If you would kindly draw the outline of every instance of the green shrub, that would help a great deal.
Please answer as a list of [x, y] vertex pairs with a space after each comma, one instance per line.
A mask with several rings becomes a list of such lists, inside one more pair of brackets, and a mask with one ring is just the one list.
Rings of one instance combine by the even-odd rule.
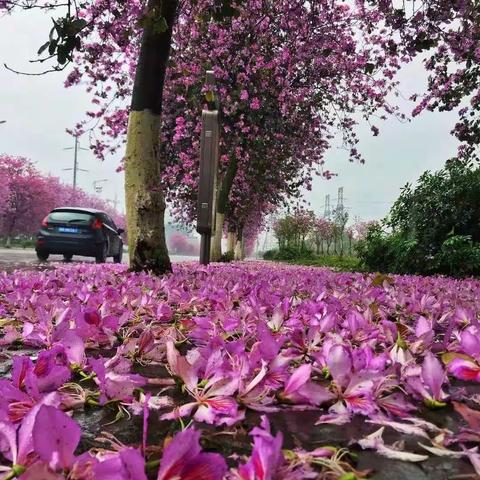
[[314, 251], [304, 248], [285, 247], [278, 250], [275, 249], [266, 251], [263, 255], [263, 259], [267, 260], [290, 261], [313, 259], [315, 259]]
[[268, 250], [263, 253], [263, 259], [268, 260], [275, 260], [276, 254], [277, 254], [277, 250], [273, 249], [269, 250]]
[[335, 270], [352, 272], [362, 270], [360, 262], [358, 258], [351, 256], [328, 255], [324, 255], [308, 259], [300, 259], [297, 263], [309, 266], [327, 267], [335, 269]]
[[220, 262], [228, 263], [233, 261], [234, 259], [234, 252], [232, 251], [226, 251], [228, 252], [223, 253], [220, 258]]
[[436, 271], [452, 276], [463, 276], [480, 275], [480, 246], [472, 242], [471, 236], [465, 236], [457, 235], [450, 237], [444, 241], [439, 251], [434, 257], [433, 262]]
[[458, 277], [480, 274], [480, 201], [480, 169], [475, 162], [455, 159], [448, 161], [443, 169], [433, 173], [426, 171], [419, 179], [415, 186], [406, 185], [383, 223], [392, 229], [392, 233], [386, 233], [379, 225], [369, 229], [364, 239], [357, 244], [356, 251], [364, 266], [370, 270], [396, 273], [429, 274], [439, 273]]
[[300, 259], [309, 259], [314, 258], [314, 254], [311, 250], [304, 248], [300, 248], [286, 247], [281, 249], [276, 253], [275, 258], [276, 260], [287, 261], [292, 261]]
[[355, 245], [355, 251], [362, 264], [370, 270], [377, 271], [388, 271], [393, 262], [389, 239], [387, 234], [382, 229], [380, 225], [374, 224], [368, 228], [364, 238]]
[[30, 248], [34, 248], [35, 246], [35, 241], [31, 239], [26, 239], [21, 242], [21, 245], [23, 249]]
[[369, 227], [364, 239], [360, 240], [355, 247], [356, 252], [361, 263], [367, 270], [374, 271], [396, 273], [423, 273], [425, 266], [424, 259], [424, 255], [415, 239], [408, 238], [397, 233], [393, 234], [389, 234], [384, 231], [380, 225], [376, 224]]
[[447, 238], [442, 244], [439, 251], [433, 255], [427, 249], [422, 247], [416, 240], [403, 237], [400, 233], [387, 234], [378, 227], [373, 227], [367, 234], [364, 239], [357, 243], [356, 249], [358, 257], [365, 268], [371, 271], [378, 271], [386, 273], [415, 274], [434, 274], [438, 273], [456, 277], [480, 275], [480, 244], [472, 242], [471, 236], [464, 236], [458, 235]]

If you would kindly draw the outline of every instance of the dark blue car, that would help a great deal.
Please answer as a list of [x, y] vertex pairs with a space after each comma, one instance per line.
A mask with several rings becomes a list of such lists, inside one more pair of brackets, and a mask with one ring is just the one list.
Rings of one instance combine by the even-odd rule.
[[93, 209], [74, 207], [63, 207], [52, 210], [45, 218], [37, 235], [36, 248], [37, 258], [42, 261], [47, 260], [50, 254], [62, 254], [66, 261], [70, 261], [74, 255], [95, 257], [97, 263], [104, 263], [108, 257], [113, 257], [115, 263], [122, 262], [123, 244], [121, 236], [124, 230], [118, 228], [110, 217], [104, 212]]

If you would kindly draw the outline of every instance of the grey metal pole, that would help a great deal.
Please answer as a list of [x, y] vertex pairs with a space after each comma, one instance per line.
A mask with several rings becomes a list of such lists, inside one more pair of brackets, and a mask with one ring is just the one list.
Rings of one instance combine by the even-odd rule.
[[63, 150], [69, 150], [74, 149], [74, 163], [73, 168], [68, 168], [62, 169], [66, 171], [73, 170], [73, 190], [72, 194], [73, 198], [72, 200], [75, 201], [76, 199], [77, 179], [77, 175], [78, 171], [88, 172], [88, 170], [78, 168], [78, 150], [88, 150], [88, 149], [80, 147], [78, 137], [75, 137], [75, 143], [74, 147], [68, 147]]
[[78, 137], [75, 137], [74, 158], [73, 179], [73, 191], [74, 197], [75, 199], [77, 183], [77, 178], [78, 158]]
[[216, 181], [218, 166], [219, 130], [219, 107], [217, 98], [213, 93], [214, 80], [213, 71], [207, 71], [206, 84], [212, 87], [207, 98], [208, 110], [202, 110], [202, 126], [200, 152], [200, 163], [198, 197], [197, 218], [197, 232], [201, 235], [200, 254], [200, 263], [207, 266], [210, 261], [211, 240], [215, 227], [215, 212], [216, 208], [215, 203]]
[[207, 234], [202, 234], [201, 236], [200, 251], [200, 264], [204, 265], [208, 265], [210, 260], [211, 239], [211, 235]]

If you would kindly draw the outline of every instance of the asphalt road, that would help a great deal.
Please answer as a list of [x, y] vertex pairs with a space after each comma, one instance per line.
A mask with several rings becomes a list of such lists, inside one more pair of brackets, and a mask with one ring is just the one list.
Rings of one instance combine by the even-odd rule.
[[[19, 268], [43, 266], [50, 264], [54, 264], [63, 263], [63, 255], [50, 255], [50, 256], [47, 262], [39, 262], [34, 249], [10, 249], [0, 248], [0, 271], [5, 270], [10, 270], [13, 268]], [[74, 255], [72, 263], [78, 261], [92, 263], [95, 261], [93, 257], [75, 257]], [[128, 254], [124, 253], [123, 260], [124, 264], [128, 262]], [[109, 258], [107, 262], [112, 262], [113, 258]]]
[[[49, 267], [49, 265], [53, 267], [64, 263], [62, 255], [50, 255], [47, 262], [39, 262], [36, 256], [35, 250], [31, 249], [10, 249], [0, 248], [0, 271], [10, 271], [19, 268], [30, 268], [32, 269]], [[170, 260], [173, 262], [177, 262], [197, 260], [196, 257], [189, 257], [172, 255]], [[86, 257], [74, 256], [71, 263], [79, 262], [94, 263], [95, 261], [93, 257]], [[128, 253], [124, 252], [123, 259], [123, 263], [128, 264]], [[112, 258], [109, 258], [108, 263], [114, 262]]]

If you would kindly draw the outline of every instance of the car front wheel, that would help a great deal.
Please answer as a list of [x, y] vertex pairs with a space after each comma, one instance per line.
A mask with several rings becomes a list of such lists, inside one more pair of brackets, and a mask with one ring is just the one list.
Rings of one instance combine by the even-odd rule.
[[102, 247], [102, 248], [101, 252], [96, 255], [95, 260], [96, 258], [96, 263], [106, 263], [108, 251], [108, 244], [106, 243], [104, 243]]
[[49, 255], [49, 253], [44, 251], [37, 251], [37, 257], [39, 261], [46, 261], [48, 259]]
[[70, 262], [72, 260], [73, 256], [72, 254], [64, 254], [63, 257], [65, 262]]

